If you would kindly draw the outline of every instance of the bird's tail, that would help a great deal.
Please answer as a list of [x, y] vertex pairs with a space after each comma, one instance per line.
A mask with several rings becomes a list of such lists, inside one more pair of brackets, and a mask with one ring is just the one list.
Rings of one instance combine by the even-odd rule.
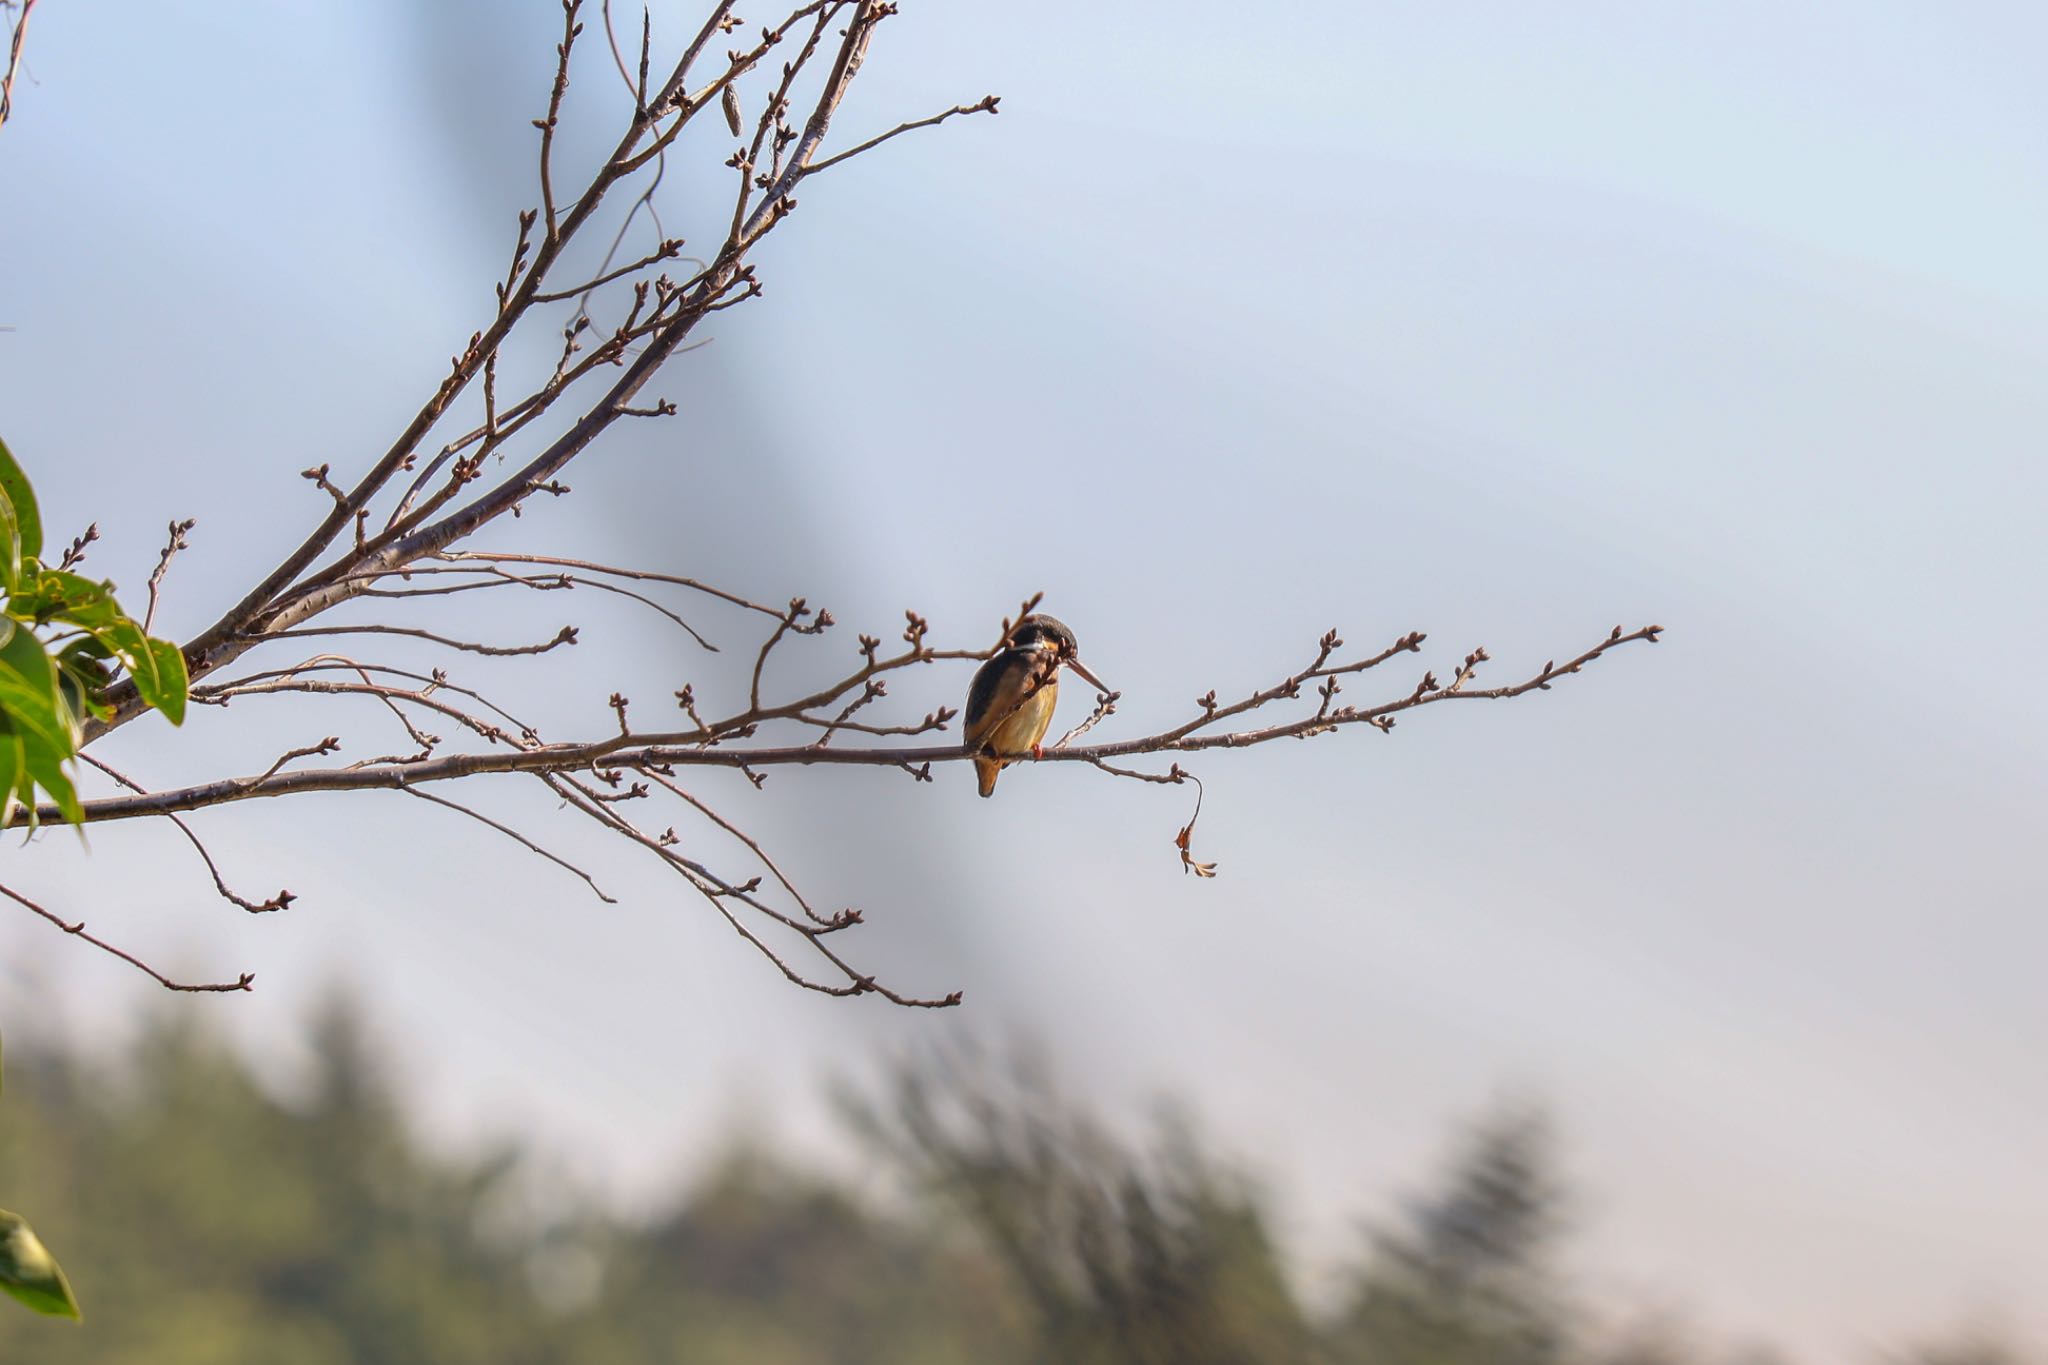
[[992, 757], [976, 755], [973, 760], [976, 769], [980, 796], [984, 798], [992, 796], [1001, 767], [1000, 761]]

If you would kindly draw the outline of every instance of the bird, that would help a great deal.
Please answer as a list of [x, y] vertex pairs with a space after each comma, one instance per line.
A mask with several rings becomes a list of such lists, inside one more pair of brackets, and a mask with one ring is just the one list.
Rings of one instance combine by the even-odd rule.
[[1028, 753], [1038, 757], [1055, 709], [1060, 668], [1065, 664], [1104, 693], [1110, 690], [1079, 661], [1077, 639], [1069, 627], [1049, 615], [1033, 614], [1024, 616], [1009, 633], [1003, 648], [980, 667], [972, 681], [964, 715], [966, 745], [973, 758], [981, 797], [992, 796], [1000, 769]]

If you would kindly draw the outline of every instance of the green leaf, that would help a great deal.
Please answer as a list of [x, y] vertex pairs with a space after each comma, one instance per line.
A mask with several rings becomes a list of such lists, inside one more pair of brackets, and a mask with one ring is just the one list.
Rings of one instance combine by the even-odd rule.
[[[155, 694], [145, 691], [141, 692], [145, 700], [156, 706], [173, 726], [181, 725], [185, 715], [189, 692], [189, 674], [182, 651], [174, 642], [154, 637], [146, 637], [148, 652], [154, 657], [157, 681]], [[141, 689], [138, 673], [138, 691]]]
[[4, 487], [0, 487], [0, 589], [12, 594], [20, 577], [21, 563], [20, 528], [12, 500], [7, 494]]
[[19, 802], [18, 793], [27, 776], [23, 746], [19, 736], [6, 727], [4, 718], [0, 718], [0, 827], [10, 826], [15, 808]]
[[24, 765], [30, 778], [51, 796], [66, 821], [81, 826], [85, 818], [82, 805], [65, 766], [71, 755], [24, 740]]
[[181, 651], [171, 642], [150, 637], [123, 611], [108, 585], [67, 571], [40, 569], [32, 579], [24, 579], [10, 603], [10, 610], [42, 622], [58, 621], [84, 628], [123, 666], [134, 681], [140, 698], [163, 712], [173, 725], [183, 723], [190, 681]]
[[41, 550], [42, 534], [40, 519], [31, 485], [4, 443], [0, 440], [0, 492], [4, 492], [11, 504], [18, 531], [19, 555], [23, 557], [39, 556]]
[[40, 623], [60, 619], [93, 630], [127, 618], [112, 595], [110, 585], [68, 571], [38, 566], [32, 574], [25, 572], [10, 604], [10, 611], [19, 616], [31, 617]]
[[[123, 616], [117, 615], [102, 624], [86, 625], [92, 635], [117, 658], [135, 679], [138, 689], [147, 698], [157, 685], [157, 660], [150, 651], [148, 639], [134, 622]], [[67, 612], [61, 619], [83, 625], [75, 616]]]
[[0, 715], [6, 716], [25, 743], [40, 744], [68, 759], [75, 751], [79, 734], [75, 716], [64, 702], [58, 687], [58, 669], [38, 639], [29, 631], [17, 631], [0, 646]]
[[60, 686], [75, 712], [102, 720], [110, 719], [114, 711], [103, 699], [106, 686], [111, 680], [111, 671], [104, 661], [110, 657], [109, 651], [95, 638], [89, 636], [71, 641], [58, 651], [56, 659], [60, 674]]
[[82, 1318], [75, 1296], [60, 1266], [26, 1222], [17, 1215], [0, 1209], [0, 1290], [4, 1290], [37, 1312], [78, 1320]]
[[13, 790], [33, 809], [35, 784], [48, 791], [68, 821], [82, 823], [83, 811], [64, 765], [74, 756], [80, 737], [79, 719], [62, 695], [57, 666], [31, 632], [17, 630], [0, 648], [0, 725], [19, 740], [26, 780], [18, 780]]

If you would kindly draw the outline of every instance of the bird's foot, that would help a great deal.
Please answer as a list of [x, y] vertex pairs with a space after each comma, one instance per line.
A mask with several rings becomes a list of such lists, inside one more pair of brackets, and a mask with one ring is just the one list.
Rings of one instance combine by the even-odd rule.
[[1044, 759], [1044, 749], [1042, 743], [1037, 743], [1032, 746], [1032, 755], [1035, 761]]

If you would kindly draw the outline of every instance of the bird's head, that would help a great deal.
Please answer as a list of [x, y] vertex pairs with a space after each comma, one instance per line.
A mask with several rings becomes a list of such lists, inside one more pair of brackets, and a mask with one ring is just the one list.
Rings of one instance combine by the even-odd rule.
[[1024, 617], [1012, 630], [1009, 643], [1012, 648], [1030, 651], [1050, 651], [1058, 661], [1069, 667], [1101, 692], [1110, 691], [1079, 659], [1077, 640], [1072, 630], [1057, 618], [1035, 613]]

